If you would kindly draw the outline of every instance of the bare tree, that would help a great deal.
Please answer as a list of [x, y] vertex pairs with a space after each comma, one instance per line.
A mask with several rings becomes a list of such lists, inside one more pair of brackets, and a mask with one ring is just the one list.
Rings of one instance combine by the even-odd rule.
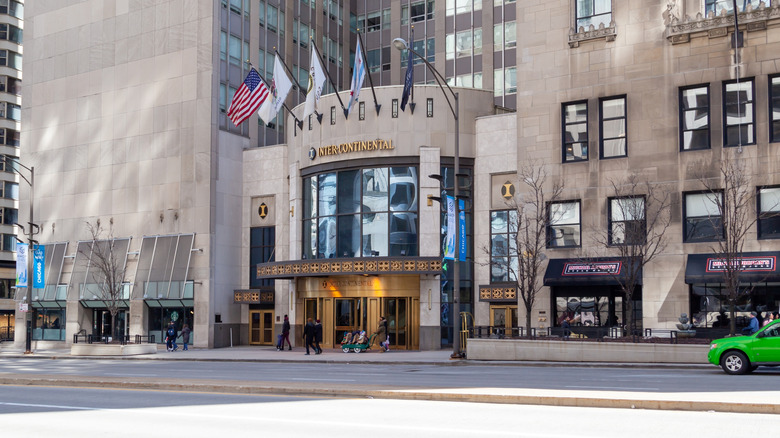
[[[711, 215], [707, 220], [710, 227], [716, 231], [716, 243], [710, 248], [721, 260], [723, 279], [730, 316], [729, 330], [732, 336], [736, 333], [735, 306], [741, 296], [750, 293], [750, 288], [740, 289], [740, 278], [744, 268], [742, 261], [744, 246], [748, 231], [759, 221], [759, 216], [754, 214], [755, 210], [756, 193], [751, 187], [744, 160], [734, 159], [725, 154], [714, 177], [709, 177], [700, 170], [697, 177], [707, 191], [709, 200], [715, 206], [717, 216]], [[698, 169], [707, 169], [703, 162]]]
[[120, 339], [123, 334], [119, 332], [119, 325], [117, 321], [117, 315], [121, 305], [126, 298], [124, 292], [124, 281], [126, 270], [127, 247], [130, 242], [126, 239], [116, 239], [113, 234], [113, 220], [107, 231], [102, 227], [99, 218], [94, 224], [87, 222], [86, 227], [91, 238], [91, 242], [85, 242], [79, 245], [79, 251], [88, 265], [88, 276], [85, 280], [90, 286], [90, 292], [103, 301], [111, 316], [112, 330], [113, 339]]
[[510, 280], [517, 283], [518, 298], [525, 307], [525, 325], [527, 336], [531, 337], [531, 318], [536, 299], [543, 286], [539, 279], [542, 263], [546, 258], [544, 251], [547, 245], [546, 232], [548, 224], [548, 204], [560, 199], [563, 188], [562, 184], [548, 182], [548, 175], [544, 167], [534, 162], [522, 167], [518, 172], [518, 177], [521, 187], [511, 201], [512, 214], [508, 215], [507, 222], [510, 240], [506, 245], [492, 245], [493, 253], [490, 246], [483, 246], [483, 251], [488, 255], [490, 267], [507, 273]]
[[609, 180], [613, 196], [608, 201], [609, 227], [593, 236], [596, 244], [617, 255], [623, 265], [619, 273], [610, 269], [609, 273], [620, 286], [625, 298], [626, 310], [625, 324], [629, 334], [635, 334], [635, 326], [633, 302], [637, 284], [641, 281], [644, 267], [666, 250], [668, 242], [666, 234], [671, 222], [671, 208], [672, 196], [670, 191], [658, 185], [642, 180], [639, 174], [633, 172], [621, 180]]

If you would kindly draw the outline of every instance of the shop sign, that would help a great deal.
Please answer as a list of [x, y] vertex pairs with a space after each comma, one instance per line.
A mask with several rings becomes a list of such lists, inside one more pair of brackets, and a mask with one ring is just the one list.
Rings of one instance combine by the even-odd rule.
[[332, 156], [358, 152], [389, 150], [395, 149], [391, 140], [376, 139], [376, 140], [357, 141], [338, 144], [339, 145], [329, 145], [320, 147], [316, 150], [310, 150], [309, 157], [312, 161], [317, 156]]
[[[760, 257], [747, 257], [735, 258], [731, 261], [734, 265], [738, 265], [738, 270], [742, 272], [774, 272], [776, 269], [776, 256], [762, 256]], [[723, 258], [708, 258], [707, 263], [706, 272], [712, 272], [721, 273], [727, 271], [727, 260]]]
[[621, 270], [622, 262], [597, 262], [592, 263], [565, 263], [562, 275], [619, 275]]

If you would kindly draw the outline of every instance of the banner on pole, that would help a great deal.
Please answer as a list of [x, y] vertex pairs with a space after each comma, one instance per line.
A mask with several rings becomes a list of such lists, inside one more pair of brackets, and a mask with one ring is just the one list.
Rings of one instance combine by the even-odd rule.
[[459, 236], [459, 261], [466, 261], [467, 247], [466, 227], [465, 210], [465, 200], [459, 200], [458, 202], [459, 208], [458, 212], [459, 212], [458, 228]]
[[446, 199], [446, 233], [444, 241], [444, 246], [443, 250], [444, 256], [443, 258], [449, 260], [454, 260], [455, 254], [455, 239], [457, 231], [455, 208], [455, 198], [451, 196], [447, 196]]
[[35, 245], [33, 252], [33, 288], [41, 289], [45, 289], [45, 247], [42, 245]]
[[19, 242], [17, 244], [16, 275], [16, 287], [28, 287], [28, 244]]

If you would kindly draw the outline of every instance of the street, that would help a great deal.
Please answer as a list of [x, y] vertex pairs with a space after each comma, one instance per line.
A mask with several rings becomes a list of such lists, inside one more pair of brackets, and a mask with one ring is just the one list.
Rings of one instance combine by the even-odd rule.
[[762, 368], [749, 376], [728, 376], [715, 366], [704, 366], [695, 368], [581, 367], [551, 365], [541, 366], [486, 365], [371, 364], [279, 362], [198, 361], [75, 359], [42, 360], [36, 359], [4, 359], [0, 360], [0, 376], [10, 374], [66, 375], [79, 376], [158, 378], [173, 380], [247, 381], [301, 384], [360, 385], [374, 387], [403, 388], [482, 388], [487, 387], [568, 390], [634, 391], [663, 393], [686, 392], [760, 391], [777, 391], [780, 368]]
[[44, 436], [77, 437], [94, 433], [119, 437], [190, 435], [194, 437], [230, 436], [339, 437], [532, 437], [559, 438], [575, 436], [582, 438], [629, 436], [636, 438], [674, 437], [692, 433], [698, 436], [744, 435], [775, 430], [780, 426], [780, 418], [776, 415], [564, 407], [355, 398], [249, 396], [229, 394], [71, 388], [4, 386], [0, 388], [0, 408], [3, 437]]

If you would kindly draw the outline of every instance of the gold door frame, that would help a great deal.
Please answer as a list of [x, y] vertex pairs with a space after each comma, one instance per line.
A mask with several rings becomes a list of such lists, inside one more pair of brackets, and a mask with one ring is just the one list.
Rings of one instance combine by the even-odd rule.
[[[274, 310], [249, 310], [249, 334], [248, 339], [250, 345], [273, 345], [277, 342], [274, 336]], [[258, 318], [255, 319], [255, 314]]]

